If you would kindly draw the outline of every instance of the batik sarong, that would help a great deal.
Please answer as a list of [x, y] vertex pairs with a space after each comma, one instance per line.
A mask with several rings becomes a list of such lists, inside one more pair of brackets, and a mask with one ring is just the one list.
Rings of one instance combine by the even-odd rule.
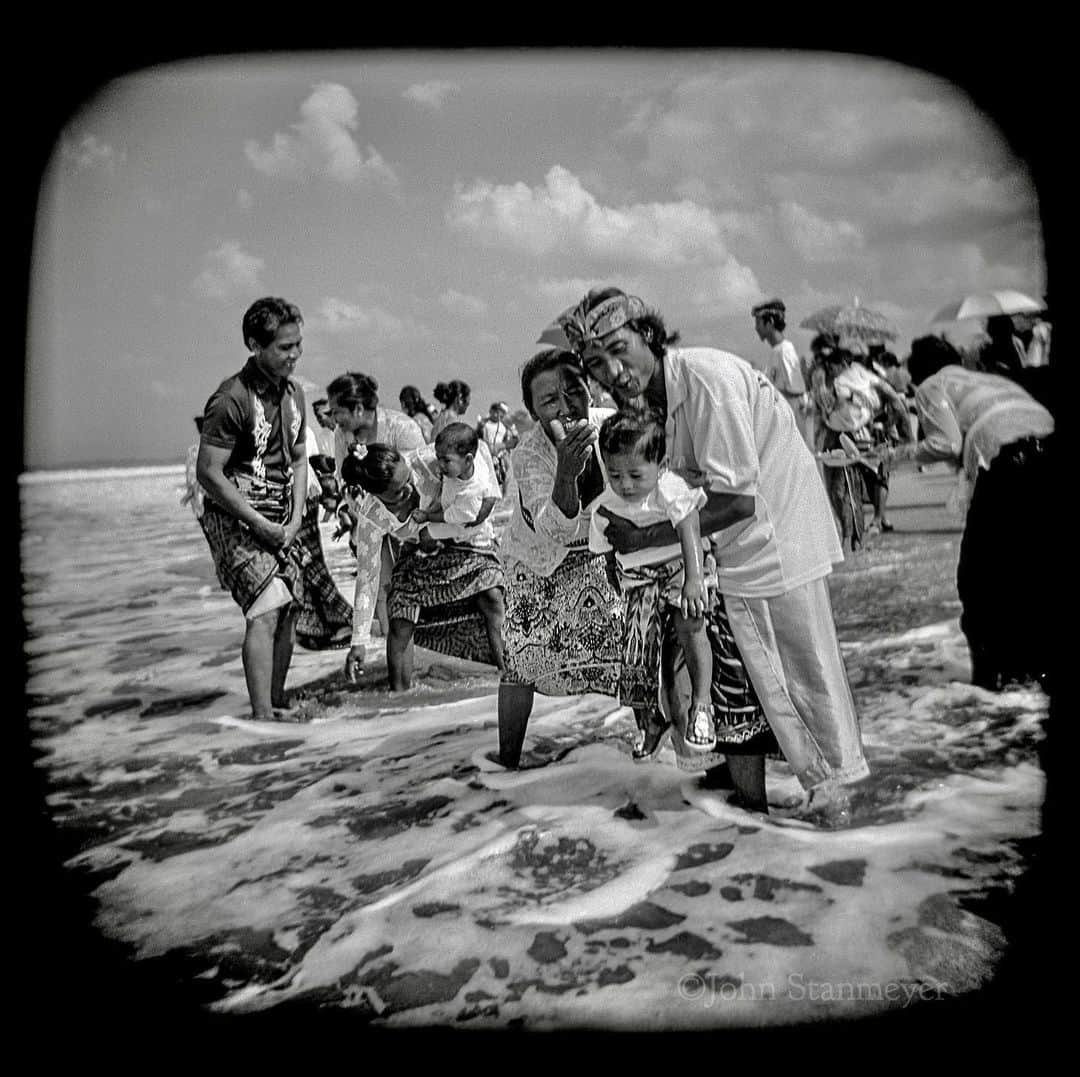
[[592, 554], [584, 545], [572, 549], [550, 576], [538, 576], [519, 561], [508, 564], [504, 642], [507, 671], [503, 680], [533, 685], [541, 694], [560, 696], [595, 692], [617, 697], [618, 693], [624, 602], [614, 582], [607, 574], [604, 554]]
[[[303, 648], [315, 650], [350, 645], [352, 608], [337, 589], [326, 565], [318, 529], [318, 501], [309, 502], [297, 537], [287, 550], [271, 550], [262, 545], [247, 526], [208, 498], [205, 504], [203, 524], [220, 585], [229, 592], [245, 615], [275, 577], [281, 578], [300, 607], [297, 623], [297, 641]], [[271, 522], [284, 523], [291, 511], [291, 485], [252, 481], [243, 475], [232, 479], [250, 505]]]
[[494, 549], [486, 550], [471, 546], [446, 543], [435, 553], [425, 554], [416, 543], [403, 543], [393, 568], [387, 601], [387, 611], [391, 620], [398, 618], [411, 621], [416, 625], [413, 638], [415, 644], [442, 654], [491, 665], [495, 664], [483, 617], [475, 600], [479, 593], [495, 588], [505, 589], [505, 575]]
[[624, 570], [626, 608], [619, 696], [622, 703], [635, 709], [664, 709], [671, 720], [673, 709], [678, 711], [678, 721], [673, 721], [672, 740], [679, 767], [699, 771], [722, 763], [725, 754], [773, 754], [779, 750], [745, 669], [727, 619], [722, 596], [714, 592], [704, 621], [712, 657], [711, 695], [717, 738], [716, 750], [706, 753], [689, 749], [682, 735], [689, 698], [689, 680], [675, 628], [676, 588], [683, 571], [681, 558], [663, 564]]

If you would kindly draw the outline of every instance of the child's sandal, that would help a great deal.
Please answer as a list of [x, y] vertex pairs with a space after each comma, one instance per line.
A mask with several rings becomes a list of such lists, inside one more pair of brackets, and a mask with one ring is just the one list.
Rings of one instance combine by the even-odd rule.
[[689, 711], [684, 739], [688, 747], [696, 751], [706, 752], [714, 750], [716, 746], [716, 732], [711, 711], [711, 706], [703, 704], [695, 704]]

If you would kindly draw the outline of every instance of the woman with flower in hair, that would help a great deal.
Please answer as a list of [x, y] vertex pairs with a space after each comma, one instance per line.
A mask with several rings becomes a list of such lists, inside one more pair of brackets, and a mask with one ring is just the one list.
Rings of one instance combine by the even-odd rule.
[[[341, 467], [348, 457], [374, 443], [379, 443], [401, 452], [419, 448], [425, 445], [424, 435], [417, 423], [404, 413], [380, 406], [376, 379], [360, 372], [347, 372], [334, 379], [327, 387], [328, 413], [335, 425], [334, 454], [337, 473], [345, 488]], [[378, 547], [379, 585], [376, 608], [381, 630], [385, 634], [389, 629], [386, 601], [396, 550], [394, 541], [388, 534]], [[355, 528], [357, 520], [355, 500], [346, 490], [338, 509], [341, 526], [336, 536], [349, 532], [350, 548], [360, 557]], [[346, 659], [346, 674], [352, 678], [363, 663], [363, 647], [354, 642]]]
[[[490, 531], [461, 524], [426, 521], [427, 514], [441, 503], [443, 478], [434, 445], [400, 452], [384, 444], [374, 443], [352, 452], [342, 463], [342, 476], [356, 515], [357, 573], [352, 643], [346, 665], [347, 676], [354, 681], [362, 667], [378, 596], [380, 549], [388, 537], [399, 545], [387, 593], [387, 664], [391, 691], [401, 691], [411, 687], [414, 643], [441, 653], [501, 667], [501, 630], [504, 576]], [[496, 488], [493, 463], [484, 443], [477, 446], [489, 487]]]

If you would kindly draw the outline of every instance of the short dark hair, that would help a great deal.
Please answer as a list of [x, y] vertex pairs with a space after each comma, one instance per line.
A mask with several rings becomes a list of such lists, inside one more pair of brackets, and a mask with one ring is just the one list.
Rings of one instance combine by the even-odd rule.
[[244, 314], [242, 326], [244, 344], [248, 347], [248, 341], [253, 338], [260, 347], [265, 347], [272, 343], [280, 326], [287, 324], [303, 324], [301, 313], [297, 306], [280, 297], [264, 297], [254, 302]]
[[456, 422], [446, 425], [435, 439], [434, 444], [436, 452], [449, 453], [459, 456], [463, 456], [476, 453], [479, 439], [476, 429], [464, 423]]
[[373, 376], [357, 372], [347, 372], [334, 379], [327, 387], [328, 398], [337, 400], [339, 404], [353, 409], [358, 405], [369, 411], [378, 405], [378, 383]]
[[634, 413], [626, 411], [619, 411], [605, 419], [599, 429], [599, 448], [602, 455], [620, 454], [630, 452], [641, 455], [646, 461], [659, 464], [664, 458], [666, 451], [666, 442], [664, 424], [654, 413]]
[[523, 366], [521, 372], [521, 387], [523, 404], [531, 416], [536, 417], [533, 407], [532, 384], [538, 375], [565, 365], [571, 367], [587, 385], [585, 372], [579, 358], [574, 352], [557, 348], [549, 348], [535, 354]]
[[778, 331], [783, 331], [786, 327], [786, 320], [785, 316], [786, 310], [784, 303], [778, 299], [771, 299], [751, 307], [751, 316], [758, 317], [775, 327]]
[[364, 456], [347, 455], [341, 464], [341, 475], [346, 486], [353, 487], [358, 486], [370, 493], [377, 495], [382, 493], [389, 487], [395, 470], [403, 458], [398, 451], [383, 443], [370, 443]]
[[962, 358], [952, 344], [940, 336], [928, 335], [912, 340], [911, 352], [907, 360], [907, 366], [913, 384], [918, 385], [927, 378], [935, 374], [948, 365], [962, 365]]
[[[680, 334], [677, 330], [669, 332], [660, 313], [654, 309], [646, 307], [644, 314], [625, 323], [627, 327], [641, 336], [656, 358], [662, 359], [668, 347], [677, 344], [680, 339]], [[621, 288], [612, 286], [593, 290], [588, 293], [586, 314], [591, 311], [604, 301], [617, 295], [626, 295]]]

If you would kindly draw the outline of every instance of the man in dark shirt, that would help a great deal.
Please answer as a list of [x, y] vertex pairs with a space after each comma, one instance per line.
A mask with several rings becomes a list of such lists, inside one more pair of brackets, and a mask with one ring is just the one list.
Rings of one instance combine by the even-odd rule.
[[289, 555], [303, 520], [307, 490], [307, 460], [305, 448], [305, 404], [302, 390], [291, 378], [302, 351], [301, 314], [296, 306], [278, 297], [256, 300], [243, 317], [243, 338], [251, 354], [242, 370], [223, 381], [206, 404], [196, 475], [207, 494], [203, 524], [220, 582], [230, 591], [246, 617], [242, 659], [254, 720], [271, 720], [286, 717], [285, 682], [292, 654], [303, 586], [301, 560]]

